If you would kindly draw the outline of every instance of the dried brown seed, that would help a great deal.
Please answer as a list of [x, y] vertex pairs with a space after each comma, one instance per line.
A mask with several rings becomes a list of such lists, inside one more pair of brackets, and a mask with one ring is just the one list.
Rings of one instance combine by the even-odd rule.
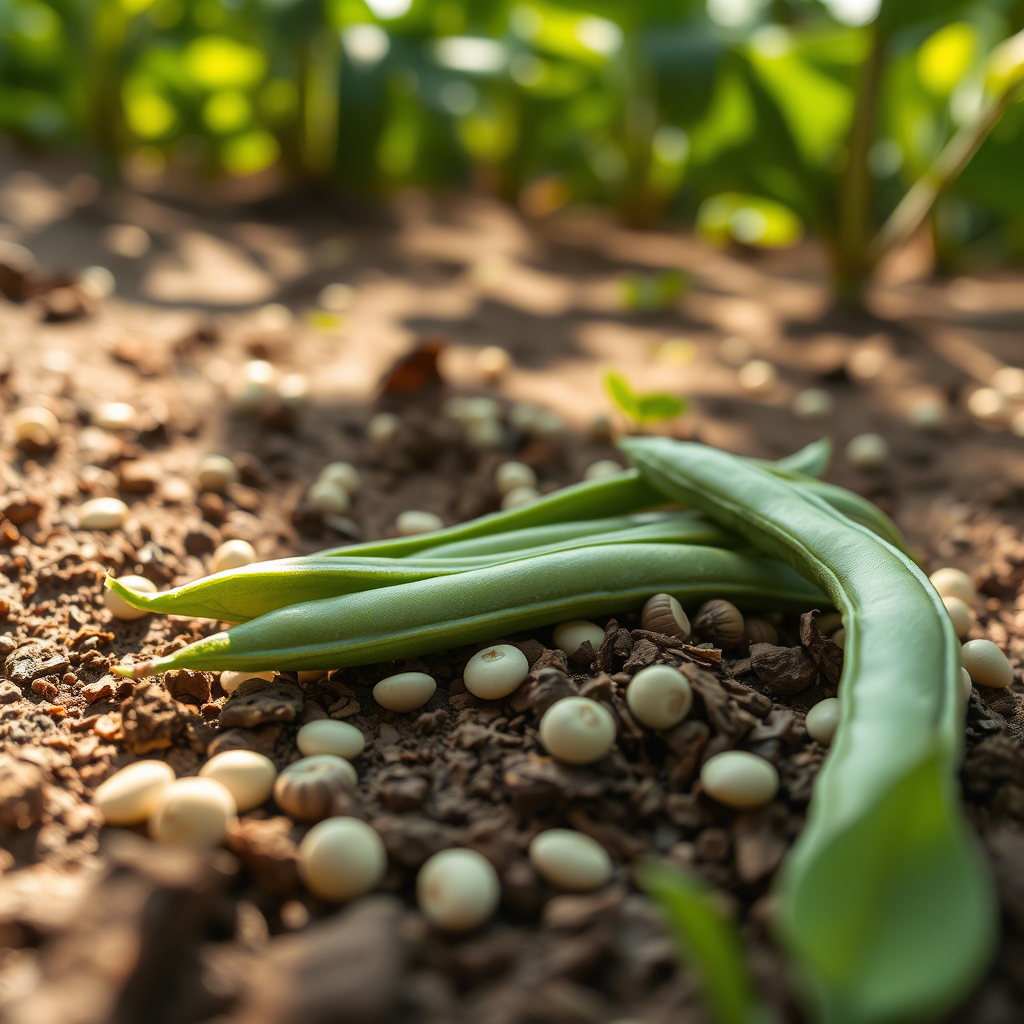
[[734, 604], [721, 599], [716, 599], [707, 602], [699, 609], [693, 621], [694, 629], [707, 639], [725, 649], [733, 647], [740, 643], [744, 637], [745, 625], [743, 616]]
[[773, 624], [764, 619], [756, 617], [750, 617], [745, 620], [744, 637], [749, 644], [766, 643], [774, 645], [778, 643], [778, 632]]
[[346, 760], [335, 755], [323, 754], [304, 758], [290, 765], [279, 774], [274, 785], [274, 798], [279, 807], [293, 818], [303, 821], [319, 821], [333, 814], [335, 798], [343, 792], [350, 792], [355, 786], [357, 779], [354, 767]]
[[667, 635], [685, 641], [689, 639], [691, 631], [690, 622], [677, 599], [665, 593], [653, 595], [646, 603], [641, 614], [642, 629]]

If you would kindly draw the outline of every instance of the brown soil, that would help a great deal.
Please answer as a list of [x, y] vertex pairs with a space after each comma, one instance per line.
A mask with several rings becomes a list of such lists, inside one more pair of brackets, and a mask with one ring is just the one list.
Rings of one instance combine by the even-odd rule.
[[[95, 194], [88, 180], [62, 169], [9, 170], [0, 181], [0, 236], [27, 244], [52, 271], [103, 263], [117, 275], [118, 297], [95, 305], [61, 281], [42, 282], [24, 303], [0, 302], [0, 398], [3, 410], [44, 403], [60, 417], [61, 435], [54, 449], [17, 449], [6, 423], [0, 455], [0, 654], [0, 1009], [15, 1024], [188, 1021], [557, 1024], [704, 1022], [696, 977], [679, 961], [654, 906], [632, 885], [636, 863], [651, 852], [667, 856], [707, 879], [741, 927], [758, 987], [786, 1019], [798, 1019], [768, 928], [771, 876], [798, 829], [823, 749], [806, 738], [802, 712], [833, 689], [812, 665], [802, 692], [783, 697], [740, 647], [718, 662], [639, 630], [635, 614], [610, 622], [602, 650], [568, 664], [544, 630], [514, 637], [534, 666], [528, 682], [505, 702], [481, 702], [466, 692], [460, 671], [474, 649], [332, 673], [269, 698], [236, 727], [215, 674], [179, 672], [134, 685], [109, 673], [121, 657], [157, 654], [210, 631], [210, 623], [153, 616], [128, 624], [111, 619], [100, 597], [104, 574], [142, 573], [163, 588], [202, 575], [215, 544], [238, 536], [269, 558], [387, 534], [398, 510], [421, 507], [453, 523], [497, 508], [493, 468], [511, 453], [535, 466], [546, 489], [578, 480], [587, 464], [615, 452], [590, 421], [609, 410], [600, 385], [604, 367], [619, 368], [638, 389], [674, 389], [692, 396], [695, 408], [672, 429], [744, 453], [776, 458], [827, 431], [839, 445], [831, 479], [871, 496], [897, 519], [930, 568], [952, 563], [972, 571], [981, 592], [974, 635], [996, 640], [1019, 670], [1012, 690], [974, 692], [967, 715], [966, 801], [995, 867], [1005, 913], [1004, 940], [995, 969], [954, 1019], [975, 1024], [1019, 1020], [1024, 1006], [1024, 775], [1019, 668], [1024, 658], [1023, 460], [1019, 438], [976, 423], [963, 408], [969, 391], [1001, 364], [1023, 362], [1024, 291], [1010, 274], [936, 284], [915, 279], [911, 253], [872, 294], [873, 316], [829, 313], [813, 248], [767, 257], [710, 252], [684, 237], [626, 232], [589, 213], [530, 224], [485, 201], [407, 196], [372, 214], [276, 206], [227, 212], [134, 193]], [[324, 715], [353, 721], [367, 736], [358, 792], [335, 810], [368, 819], [385, 839], [391, 865], [381, 892], [339, 911], [305, 895], [295, 877], [294, 852], [303, 832], [270, 804], [240, 821], [223, 853], [192, 860], [128, 832], [103, 831], [89, 795], [113, 769], [140, 757], [165, 757], [182, 776], [219, 748], [253, 746], [283, 766], [296, 758], [296, 727]], [[497, 920], [464, 939], [428, 929], [411, 896], [416, 869], [430, 853], [457, 844], [478, 849], [498, 867], [505, 897]], [[477, 450], [438, 411], [435, 389], [373, 401], [376, 380], [419, 335], [445, 335], [444, 394], [494, 394], [507, 424], [500, 451]], [[618, 748], [596, 767], [572, 770], [544, 758], [535, 733], [539, 716], [553, 699], [576, 691], [608, 704], [620, 725]], [[591, 895], [556, 894], [540, 881], [524, 855], [530, 836], [553, 824], [578, 828], [604, 844], [617, 864], [613, 884]], [[703, 757], [737, 745], [777, 763], [783, 788], [769, 808], [737, 815], [703, 798], [695, 781]], [[692, 717], [666, 736], [635, 728], [620, 695], [632, 673], [656, 661], [682, 665], [699, 696]], [[310, 381], [304, 402], [242, 410], [229, 397], [245, 360], [256, 356]], [[301, 508], [302, 495], [324, 463], [351, 459], [366, 481], [347, 522], [326, 523]], [[683, 267], [694, 287], [667, 311], [643, 315], [622, 310], [618, 274]], [[376, 707], [368, 688], [387, 673], [414, 668], [431, 672], [440, 689], [424, 710], [399, 716]], [[719, 343], [732, 335], [777, 366], [781, 380], [765, 395], [744, 395]], [[885, 434], [894, 450], [890, 465], [872, 475], [853, 470], [840, 454], [847, 439], [868, 429]], [[131, 506], [125, 528], [103, 534], [74, 528], [82, 501], [117, 493]], [[195, 492], [195, 462], [210, 450], [234, 456], [242, 477], [223, 497]], [[568, 428], [538, 440], [507, 425], [514, 400], [556, 408]], [[128, 400], [140, 411], [139, 429], [115, 434], [88, 426], [91, 409], [104, 400]], [[905, 410], [922, 393], [950, 400], [949, 424], [930, 434], [907, 426]], [[810, 385], [831, 391], [837, 411], [827, 423], [796, 420], [791, 396]], [[355, 287], [351, 306], [331, 319], [305, 317], [322, 286], [339, 280]], [[516, 365], [495, 387], [479, 379], [473, 352], [492, 343], [507, 348]], [[141, 223], [154, 243], [139, 259], [111, 254], [109, 226]], [[365, 439], [367, 417], [385, 405], [401, 416], [400, 431], [385, 443]], [[779, 645], [803, 661], [798, 618], [777, 619]]]

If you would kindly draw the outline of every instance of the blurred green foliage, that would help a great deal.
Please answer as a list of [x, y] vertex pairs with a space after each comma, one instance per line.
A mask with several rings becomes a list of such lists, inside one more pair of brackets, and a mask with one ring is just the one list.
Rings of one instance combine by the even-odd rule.
[[[609, 203], [634, 223], [652, 223], [669, 213], [688, 219], [712, 242], [771, 247], [792, 244], [808, 229], [831, 241], [836, 268], [863, 272], [867, 240], [959, 128], [977, 115], [989, 95], [1017, 77], [1024, 53], [1000, 44], [1024, 26], [1024, 0], [540, 0], [0, 0], [0, 130], [33, 144], [92, 143], [114, 168], [128, 166], [244, 176], [278, 168], [292, 185], [326, 181], [352, 193], [404, 184], [476, 186], [516, 201], [536, 215], [573, 201]], [[960, 258], [977, 246], [1005, 259], [1024, 251], [1024, 191], [1016, 183], [1024, 152], [1024, 105], [1012, 104], [931, 218], [942, 251]]]

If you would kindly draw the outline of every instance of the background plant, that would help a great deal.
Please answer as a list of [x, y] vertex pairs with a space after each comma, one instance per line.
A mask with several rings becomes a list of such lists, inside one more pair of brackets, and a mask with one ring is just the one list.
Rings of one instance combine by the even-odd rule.
[[[471, 186], [515, 200], [535, 215], [580, 201], [609, 203], [631, 222], [648, 224], [669, 214], [717, 243], [761, 247], [787, 246], [811, 230], [827, 244], [839, 293], [855, 298], [884, 252], [927, 223], [941, 264], [952, 267], [972, 258], [1015, 259], [1024, 247], [1024, 199], [1014, 173], [1024, 155], [1024, 114], [1017, 98], [1020, 49], [1004, 42], [1024, 26], [1022, 0], [642, 0], [634, 3], [503, 0], [0, 0], [0, 129], [29, 144], [93, 145], [110, 173], [127, 166], [243, 176], [277, 170], [288, 185], [322, 182], [350, 192], [384, 191], [399, 184]], [[923, 181], [895, 222], [886, 223], [910, 188]]]

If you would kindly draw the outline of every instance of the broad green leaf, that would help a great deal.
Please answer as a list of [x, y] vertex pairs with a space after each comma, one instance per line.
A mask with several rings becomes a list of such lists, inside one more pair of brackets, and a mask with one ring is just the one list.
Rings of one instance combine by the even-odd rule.
[[803, 228], [799, 218], [782, 204], [763, 197], [736, 193], [724, 193], [707, 199], [699, 208], [697, 218], [697, 231], [712, 244], [723, 245], [731, 240], [750, 246], [766, 248], [779, 248], [793, 245], [802, 238]]
[[977, 981], [991, 957], [996, 926], [991, 879], [980, 851], [966, 827], [949, 778], [948, 755], [935, 752], [887, 790], [872, 808], [836, 834], [820, 823], [827, 818], [827, 807], [812, 818], [777, 878], [782, 933], [823, 1020], [840, 1024], [901, 1024], [929, 1020], [953, 1008]]
[[970, 69], [977, 53], [979, 42], [976, 29], [970, 23], [961, 21], [945, 26], [929, 36], [917, 51], [916, 59], [918, 75], [924, 87], [937, 96], [948, 97]]
[[265, 55], [258, 49], [221, 35], [206, 35], [193, 40], [187, 45], [183, 54], [183, 62], [186, 70], [192, 80], [202, 87], [210, 89], [243, 88], [251, 87], [261, 80], [266, 72], [267, 62]]
[[769, 1011], [756, 1000], [744, 959], [740, 938], [715, 905], [710, 891], [693, 876], [664, 864], [650, 864], [642, 868], [638, 881], [640, 886], [659, 903], [672, 932], [687, 960], [697, 974], [714, 1024], [756, 1024], [770, 1020]]
[[636, 395], [626, 379], [622, 375], [609, 371], [605, 376], [605, 387], [614, 402], [622, 412], [633, 420], [638, 422], [640, 418], [640, 410]]

